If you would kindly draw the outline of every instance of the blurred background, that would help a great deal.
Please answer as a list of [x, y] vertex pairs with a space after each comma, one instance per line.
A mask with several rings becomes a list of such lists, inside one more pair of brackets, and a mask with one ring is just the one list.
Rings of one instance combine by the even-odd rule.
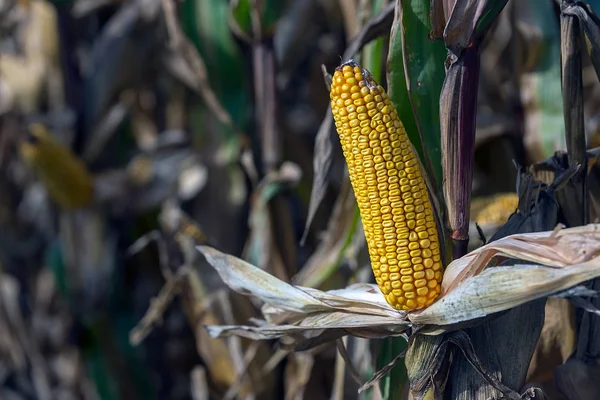
[[[328, 91], [322, 68], [331, 73], [352, 45], [354, 58], [368, 66], [384, 85], [394, 5], [382, 0], [0, 0], [0, 400], [41, 399], [357, 399], [355, 374], [368, 379], [378, 365], [386, 365], [381, 349], [394, 356], [394, 342], [347, 338], [350, 356], [358, 371], [347, 372], [333, 344], [291, 354], [272, 343], [209, 339], [203, 325], [244, 323], [259, 315], [259, 305], [226, 289], [216, 274], [197, 255], [193, 243], [206, 243], [258, 266], [287, 281], [328, 290], [372, 279], [365, 243], [341, 152], [331, 129]], [[481, 63], [472, 216], [489, 234], [516, 209], [517, 166], [540, 161], [565, 148], [561, 86], [559, 8], [554, 0], [510, 1], [485, 40]], [[586, 133], [591, 148], [600, 145], [600, 86], [584, 51]], [[548, 347], [543, 367], [530, 367], [532, 379], [545, 380], [545, 371], [564, 360], [572, 339]], [[475, 232], [470, 247], [482, 244]], [[403, 368], [393, 369], [402, 382]], [[598, 0], [588, 2], [600, 13]], [[363, 46], [366, 35], [377, 39]], [[373, 398], [369, 390], [359, 398]]]

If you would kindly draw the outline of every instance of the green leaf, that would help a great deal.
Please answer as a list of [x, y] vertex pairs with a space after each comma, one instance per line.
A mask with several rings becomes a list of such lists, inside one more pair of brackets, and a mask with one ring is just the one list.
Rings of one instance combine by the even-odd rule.
[[[363, 56], [362, 65], [371, 72], [377, 82], [382, 82], [383, 63], [382, 63], [384, 39], [381, 37], [366, 45], [363, 50]], [[373, 0], [373, 3], [371, 11], [371, 15], [377, 15], [382, 11], [384, 4], [384, 0]]]
[[229, 2], [225, 0], [206, 1], [202, 0], [184, 0], [180, 13], [183, 30], [195, 45], [206, 65], [211, 86], [219, 100], [231, 116], [234, 124], [244, 130], [249, 120], [250, 111], [249, 104], [251, 104], [248, 85], [250, 78], [249, 72], [245, 68], [245, 61], [239, 49], [228, 24], [224, 21], [228, 21], [229, 11]]
[[540, 161], [552, 156], [557, 148], [566, 148], [561, 82], [560, 47], [560, 27], [554, 11], [547, 0], [534, 0], [526, 2], [519, 3], [516, 10], [519, 22], [525, 24], [539, 33], [540, 37], [539, 44], [530, 50], [537, 57], [530, 57], [529, 63], [531, 66], [527, 74], [523, 77], [522, 87], [526, 98], [532, 98], [531, 104], [526, 106], [526, 131], [529, 136], [527, 142], [539, 144], [536, 149], [529, 149], [535, 160]]
[[[400, 361], [392, 369], [389, 374], [385, 375], [379, 382], [383, 399], [388, 400], [401, 400], [405, 386], [408, 382], [408, 377], [406, 367], [404, 361]], [[407, 343], [405, 339], [401, 337], [390, 337], [381, 340], [377, 364], [377, 371], [389, 364], [398, 354], [404, 352], [407, 348]]]
[[[429, 16], [429, 0], [396, 0], [396, 16], [392, 30], [388, 60], [388, 75], [389, 95], [394, 103], [408, 135], [420, 158], [430, 179], [434, 184], [438, 199], [442, 199], [441, 137], [439, 111], [439, 96], [445, 76], [445, 61], [447, 52], [442, 41], [430, 41], [429, 34], [431, 27]], [[398, 10], [401, 5], [402, 13]]]
[[[276, 23], [279, 19], [284, 9], [285, 1], [277, 0], [264, 0], [260, 2], [260, 17], [262, 34], [272, 35]], [[238, 26], [242, 31], [250, 36], [252, 32], [251, 11], [251, 7], [248, 0], [239, 0], [232, 10], [233, 17]]]

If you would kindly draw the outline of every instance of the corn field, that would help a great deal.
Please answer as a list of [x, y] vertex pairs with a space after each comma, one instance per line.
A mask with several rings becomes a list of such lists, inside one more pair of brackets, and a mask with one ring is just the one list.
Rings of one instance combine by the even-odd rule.
[[600, 189], [600, 61], [600, 0], [1, 0], [0, 5], [0, 400], [215, 400], [370, 400], [589, 400], [600, 399]]

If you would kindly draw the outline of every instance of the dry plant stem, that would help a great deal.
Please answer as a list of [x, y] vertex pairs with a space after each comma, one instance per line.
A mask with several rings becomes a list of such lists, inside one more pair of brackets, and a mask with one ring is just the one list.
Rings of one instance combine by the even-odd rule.
[[277, 168], [281, 160], [281, 146], [279, 134], [276, 124], [276, 89], [275, 80], [276, 76], [275, 63], [275, 57], [271, 38], [263, 36], [260, 15], [259, 2], [255, 0], [252, 3], [251, 17], [253, 36], [253, 73], [255, 93], [255, 113], [257, 124], [257, 130], [261, 138], [262, 162], [262, 172], [265, 174]]
[[443, 191], [447, 208], [449, 225], [453, 248], [453, 259], [460, 258], [467, 253], [472, 179], [473, 172], [477, 94], [480, 61], [478, 44], [476, 43], [464, 50], [457, 60], [452, 63], [447, 73], [442, 89], [440, 100], [440, 111], [442, 138], [442, 160], [444, 175]]
[[154, 326], [162, 323], [163, 316], [174, 298], [180, 291], [184, 275], [179, 275], [175, 277], [169, 277], [157, 297], [152, 300], [149, 308], [145, 315], [131, 331], [129, 337], [130, 343], [135, 346], [139, 345], [152, 330]]
[[567, 149], [569, 157], [569, 167], [578, 164], [582, 166], [581, 170], [574, 182], [578, 183], [575, 189], [577, 193], [575, 197], [581, 205], [583, 212], [576, 216], [571, 216], [569, 223], [573, 225], [583, 225], [587, 223], [589, 210], [586, 192], [585, 175], [587, 171], [586, 141], [584, 123], [583, 96], [582, 69], [582, 45], [583, 33], [578, 18], [574, 16], [561, 14], [561, 48], [563, 105], [567, 142]]
[[340, 6], [344, 20], [344, 24], [346, 28], [346, 39], [349, 41], [353, 39], [359, 31], [358, 18], [357, 2], [353, 0], [339, 0]]
[[[582, 43], [584, 39], [581, 23], [587, 23], [589, 28], [593, 22], [597, 22], [597, 18], [578, 19], [582, 16], [589, 16], [583, 12], [574, 15], [563, 12], [570, 7], [578, 8], [582, 6], [570, 1], [562, 3], [561, 12], [561, 48], [563, 101], [569, 165], [579, 164], [583, 167], [573, 180], [575, 191], [573, 196], [583, 211], [578, 215], [571, 215], [569, 223], [581, 225], [587, 223], [589, 216], [589, 202], [586, 183], [587, 163], [586, 145], [584, 125], [582, 67]], [[597, 361], [600, 357], [600, 318], [596, 315], [578, 309], [578, 340], [576, 354], [577, 361]], [[589, 286], [594, 289], [600, 289], [600, 280], [596, 279]], [[575, 388], [581, 394], [585, 393], [585, 387], [590, 387], [589, 383]], [[600, 304], [600, 299], [594, 298], [589, 300], [597, 308]], [[589, 40], [599, 39], [596, 37]]]
[[[276, 78], [277, 74], [275, 56], [272, 37], [262, 36], [262, 26], [260, 18], [260, 2], [256, 0], [252, 2], [251, 16], [253, 36], [253, 69], [255, 100], [255, 115], [257, 123], [257, 131], [260, 137], [262, 166], [257, 173], [266, 175], [277, 170], [282, 160], [282, 134], [277, 125], [277, 106]], [[272, 229], [274, 233], [271, 240], [271, 246], [277, 247], [273, 251], [278, 251], [286, 268], [286, 276], [292, 276], [295, 272], [295, 239], [292, 229], [292, 222], [285, 202], [279, 195], [269, 201], [269, 212], [272, 216]]]

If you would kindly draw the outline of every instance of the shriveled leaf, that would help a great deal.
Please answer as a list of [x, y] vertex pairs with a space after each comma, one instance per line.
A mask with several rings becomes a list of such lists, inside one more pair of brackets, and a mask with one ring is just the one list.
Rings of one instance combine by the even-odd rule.
[[473, 276], [481, 272], [494, 257], [499, 256], [517, 258], [525, 261], [558, 267], [564, 267], [589, 261], [599, 253], [600, 247], [598, 225], [589, 225], [584, 227], [572, 228], [555, 232], [544, 232], [512, 235], [496, 241], [474, 251], [460, 259], [453, 262], [446, 268], [442, 285], [442, 293], [446, 293], [452, 290], [469, 276]]
[[481, 39], [509, 0], [483, 0], [479, 1], [463, 0], [456, 0], [446, 24], [444, 32], [444, 41], [451, 52], [458, 55], [471, 44], [475, 40]]
[[480, 274], [469, 279], [428, 308], [423, 311], [408, 316], [414, 324], [446, 325], [479, 318], [498, 312], [510, 309], [526, 302], [551, 295], [556, 292], [600, 276], [600, 257], [589, 261], [562, 269], [555, 269], [542, 266], [518, 264], [510, 267], [492, 267], [487, 269]]
[[376, 316], [388, 316], [397, 321], [405, 314], [391, 308], [387, 303], [376, 285], [372, 284], [359, 284], [343, 289], [326, 292], [315, 289], [291, 285], [248, 263], [236, 257], [222, 253], [215, 249], [207, 246], [199, 246], [198, 250], [205, 256], [207, 260], [217, 271], [225, 283], [231, 288], [239, 293], [259, 298], [266, 304], [265, 309], [268, 314], [284, 311], [294, 313], [330, 312], [338, 311]]
[[572, 16], [577, 17], [585, 34], [586, 43], [588, 52], [596, 73], [600, 80], [600, 20], [593, 10], [591, 6], [582, 2], [578, 2], [570, 4], [564, 4], [561, 10], [561, 13], [566, 16]]
[[[574, 194], [573, 199], [578, 209], [584, 211], [579, 213], [578, 218], [572, 221], [573, 226], [587, 223], [588, 209], [585, 180], [587, 171], [586, 140], [583, 104], [582, 50], [582, 29], [578, 18], [561, 12], [561, 61], [563, 104], [569, 166], [581, 165], [582, 169], [572, 181]], [[563, 3], [562, 8], [567, 8], [567, 4]]]

